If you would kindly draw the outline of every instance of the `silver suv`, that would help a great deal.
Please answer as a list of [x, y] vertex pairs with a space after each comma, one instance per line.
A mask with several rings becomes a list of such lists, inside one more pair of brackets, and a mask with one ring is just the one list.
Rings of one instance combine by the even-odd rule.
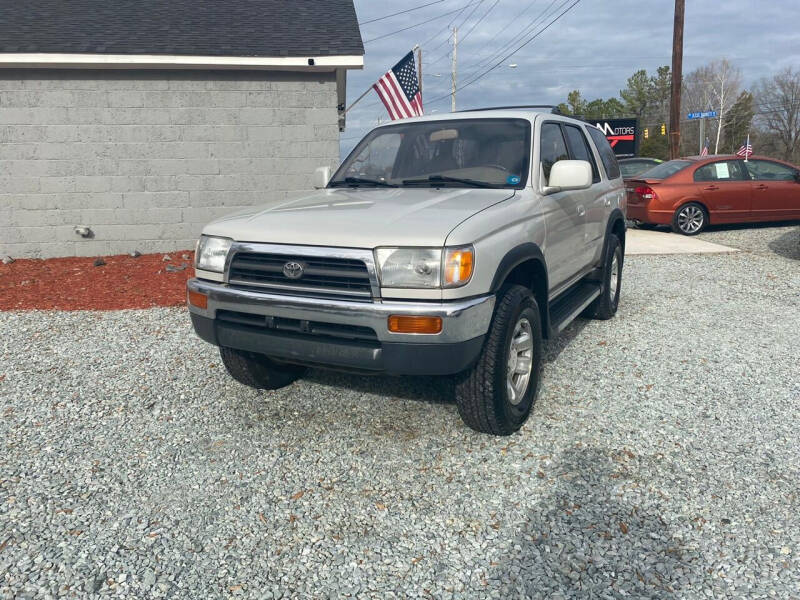
[[523, 107], [481, 110], [409, 119], [378, 127], [365, 136], [331, 178], [326, 167], [315, 172], [316, 191], [299, 198], [260, 207], [206, 225], [196, 252], [196, 277], [188, 282], [188, 301], [194, 328], [201, 338], [218, 346], [228, 373], [243, 384], [266, 390], [285, 386], [301, 376], [309, 366], [398, 375], [453, 375], [458, 411], [467, 425], [482, 432], [506, 436], [519, 429], [531, 412], [540, 379], [543, 338], [555, 337], [579, 314], [607, 320], [617, 312], [625, 241], [625, 194], [616, 159], [603, 133], [590, 125], [543, 108]]

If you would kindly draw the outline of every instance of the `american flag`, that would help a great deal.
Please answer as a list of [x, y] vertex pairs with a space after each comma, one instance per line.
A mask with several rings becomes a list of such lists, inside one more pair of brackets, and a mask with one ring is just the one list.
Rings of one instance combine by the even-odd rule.
[[736, 155], [742, 157], [746, 159], [753, 153], [753, 148], [751, 144], [748, 136], [745, 142], [741, 146], [736, 153]]
[[400, 119], [423, 115], [422, 99], [413, 52], [410, 52], [372, 86], [386, 107], [392, 120]]
[[701, 157], [706, 156], [708, 155], [710, 142], [708, 138], [706, 138], [705, 142], [700, 154]]

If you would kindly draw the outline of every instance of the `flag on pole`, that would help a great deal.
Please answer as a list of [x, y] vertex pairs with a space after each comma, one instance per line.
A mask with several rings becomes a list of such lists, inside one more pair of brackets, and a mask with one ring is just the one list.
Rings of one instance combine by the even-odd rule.
[[749, 135], [748, 135], [747, 139], [741, 146], [736, 153], [736, 155], [742, 157], [746, 159], [753, 153], [753, 148], [750, 142]]
[[374, 84], [373, 87], [386, 107], [392, 120], [400, 119], [423, 115], [422, 98], [413, 51], [411, 51]]
[[701, 157], [707, 156], [709, 152], [709, 148], [710, 142], [709, 138], [706, 138], [705, 142], [700, 154]]

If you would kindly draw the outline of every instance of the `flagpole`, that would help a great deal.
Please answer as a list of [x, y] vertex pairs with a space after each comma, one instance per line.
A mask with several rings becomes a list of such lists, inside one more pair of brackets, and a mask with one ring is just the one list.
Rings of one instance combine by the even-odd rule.
[[360, 101], [372, 90], [372, 86], [369, 86], [366, 91], [359, 96], [354, 102], [352, 102], [350, 106], [345, 109], [344, 114], [346, 114]]
[[[359, 102], [373, 89], [373, 86], [369, 86], [364, 92], [345, 109], [344, 113], [345, 115]], [[419, 50], [419, 62], [418, 69], [420, 93], [422, 92], [422, 76], [421, 53], [421, 49], [418, 44], [412, 48], [412, 52]]]
[[750, 136], [749, 127], [748, 129], [748, 133], [746, 142], [745, 153], [745, 158], [744, 162], [748, 162], [749, 154], [750, 154], [749, 150], [750, 146]]

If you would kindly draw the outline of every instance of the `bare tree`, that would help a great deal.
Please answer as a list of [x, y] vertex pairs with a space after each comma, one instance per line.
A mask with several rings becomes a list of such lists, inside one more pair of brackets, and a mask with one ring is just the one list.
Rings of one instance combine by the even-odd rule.
[[800, 69], [796, 70], [788, 67], [769, 78], [764, 78], [760, 80], [755, 89], [759, 124], [772, 136], [776, 138], [784, 159], [789, 160], [796, 160], [800, 154]]
[[684, 87], [688, 111], [715, 109], [718, 114], [716, 137], [714, 153], [718, 154], [721, 138], [721, 133], [724, 127], [727, 113], [734, 103], [740, 92], [741, 86], [741, 72], [726, 59], [721, 59], [699, 68], [688, 75], [684, 81]]
[[720, 136], [728, 110], [732, 107], [740, 92], [741, 84], [741, 73], [739, 69], [732, 66], [727, 59], [711, 62], [710, 68], [713, 78], [713, 84], [711, 92], [716, 101], [718, 107], [718, 123], [715, 146], [715, 154], [719, 153]]

